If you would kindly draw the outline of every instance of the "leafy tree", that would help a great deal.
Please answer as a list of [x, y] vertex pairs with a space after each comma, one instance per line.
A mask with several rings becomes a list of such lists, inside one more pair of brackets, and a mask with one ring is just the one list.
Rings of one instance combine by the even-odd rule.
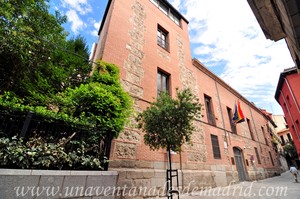
[[[33, 139], [42, 149], [49, 146], [55, 151], [59, 151], [61, 158], [55, 157], [51, 155], [41, 158], [44, 151], [39, 149], [40, 153], [28, 163], [23, 157], [20, 163], [24, 168], [35, 163], [41, 164], [35, 168], [53, 167], [58, 168], [66, 167], [65, 164], [80, 165], [85, 164], [98, 169], [100, 162], [95, 160], [100, 145], [99, 141], [101, 137], [107, 136], [110, 140], [121, 131], [130, 113], [132, 103], [129, 95], [123, 90], [119, 80], [119, 71], [116, 65], [100, 62], [90, 77], [91, 67], [88, 50], [85, 39], [80, 36], [66, 40], [67, 34], [61, 25], [66, 21], [66, 17], [57, 12], [53, 15], [49, 13], [48, 0], [0, 0], [0, 105], [1, 109], [10, 112], [17, 110], [25, 113], [31, 111], [49, 121], [61, 121], [71, 126], [82, 125], [89, 129], [89, 140], [73, 140], [68, 143], [73, 146], [77, 146], [83, 150], [68, 153], [60, 148], [61, 144], [49, 140]], [[9, 151], [0, 144], [7, 158], [3, 164], [15, 165], [23, 152], [19, 154], [20, 149], [31, 154], [30, 147], [25, 147], [24, 142], [18, 139], [4, 141], [13, 143]], [[55, 161], [51, 163], [50, 158]], [[44, 137], [39, 134], [39, 138]], [[59, 159], [59, 163], [54, 162]]]
[[290, 158], [294, 159], [298, 158], [298, 156], [296, 148], [293, 142], [291, 142], [287, 143], [285, 146], [284, 144], [283, 150], [284, 148], [284, 152], [287, 156], [288, 154]]
[[156, 102], [151, 103], [150, 107], [149, 107], [141, 113], [137, 119], [139, 122], [139, 127], [143, 129], [146, 133], [145, 132], [144, 138], [145, 144], [149, 145], [151, 150], [156, 150], [160, 148], [166, 148], [168, 152], [169, 169], [167, 171], [169, 177], [167, 184], [168, 194], [173, 194], [172, 185], [172, 171], [171, 150], [176, 151], [181, 151], [181, 147], [183, 143], [191, 141], [189, 140], [194, 130], [193, 122], [200, 114], [201, 105], [198, 101], [197, 97], [193, 95], [189, 89], [185, 89], [181, 92], [177, 89], [176, 91], [177, 99], [172, 99], [168, 94], [164, 93], [158, 98]]
[[[41, 65], [37, 67], [36, 71], [27, 75], [26, 78], [21, 81], [22, 88], [26, 91], [28, 91], [26, 95], [31, 104], [42, 104], [40, 103], [52, 104], [54, 96], [59, 92], [63, 92], [66, 88], [78, 86], [83, 83], [87, 83], [87, 81], [91, 69], [91, 65], [88, 61], [89, 56], [87, 47], [86, 42], [84, 38], [79, 36], [59, 44], [66, 50], [62, 50], [59, 48], [53, 48], [53, 51], [51, 53], [51, 60], [46, 64]], [[77, 55], [70, 54], [72, 53]]]
[[113, 64], [98, 61], [92, 76], [87, 84], [81, 84], [80, 86], [73, 88], [69, 88], [64, 92], [61, 93], [59, 97], [59, 107], [61, 107], [60, 111], [77, 118], [84, 118], [89, 121], [89, 123], [100, 127], [102, 132], [108, 132], [116, 136], [117, 136], [123, 128], [126, 121], [130, 113], [132, 101], [128, 93], [123, 90], [119, 80], [119, 68]]
[[65, 88], [77, 86], [86, 81], [91, 69], [89, 62], [89, 54], [85, 39], [80, 36], [66, 40], [67, 34], [62, 26], [66, 21], [66, 17], [61, 15], [58, 11], [53, 16], [48, 10], [49, 8], [47, 0], [22, 0], [10, 1], [2, 0], [0, 10], [0, 38], [1, 42], [0, 47], [0, 94], [6, 91], [11, 91], [21, 98], [26, 98], [27, 102], [33, 105], [52, 104], [54, 96], [57, 92], [62, 92]]
[[139, 115], [138, 120], [141, 128], [146, 132], [144, 136], [144, 140], [147, 145], [149, 145], [152, 150], [156, 150], [162, 148], [171, 149], [175, 151], [180, 151], [183, 143], [190, 141], [191, 134], [194, 130], [194, 126], [193, 123], [194, 119], [200, 115], [200, 111], [201, 105], [198, 101], [198, 99], [193, 95], [189, 89], [186, 89], [180, 92], [177, 88], [176, 95], [177, 93], [177, 99], [172, 99], [168, 94], [164, 93], [154, 102], [145, 110]]
[[41, 0], [14, 0], [16, 1], [1, 0], [0, 13], [0, 61], [0, 94], [5, 90], [9, 90], [22, 95], [25, 89], [22, 89], [22, 81], [25, 79], [29, 79], [30, 74], [35, 73], [37, 68], [42, 65], [46, 67], [49, 64], [51, 57], [50, 57], [53, 47], [50, 43], [42, 41], [46, 40], [50, 42], [60, 43], [65, 41], [66, 33], [61, 25], [66, 21], [66, 17], [62, 16], [57, 11], [55, 16], [48, 12], [48, 8], [47, 1]]

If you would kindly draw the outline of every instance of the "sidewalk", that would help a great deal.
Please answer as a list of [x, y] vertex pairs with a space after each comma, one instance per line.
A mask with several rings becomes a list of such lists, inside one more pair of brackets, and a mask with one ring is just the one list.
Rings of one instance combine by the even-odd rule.
[[[300, 183], [295, 183], [292, 175], [291, 175], [289, 171], [281, 174], [282, 175], [262, 180], [249, 182], [247, 181], [225, 187], [218, 187], [204, 191], [199, 191], [187, 194], [180, 195], [180, 199], [264, 199], [268, 198], [273, 199], [280, 199], [284, 198], [293, 199], [300, 199]], [[178, 199], [174, 194], [173, 199]]]

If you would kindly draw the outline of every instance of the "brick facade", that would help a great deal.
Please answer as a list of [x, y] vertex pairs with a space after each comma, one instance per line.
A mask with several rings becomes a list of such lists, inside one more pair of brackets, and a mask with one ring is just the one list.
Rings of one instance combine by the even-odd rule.
[[[179, 170], [180, 186], [186, 186], [191, 185], [195, 187], [212, 186], [223, 186], [239, 179], [233, 148], [238, 149], [241, 153], [247, 179], [253, 180], [268, 177], [280, 172], [280, 166], [277, 159], [277, 155], [272, 146], [270, 133], [268, 133], [268, 120], [260, 110], [206, 68], [197, 60], [191, 58], [190, 45], [188, 33], [188, 21], [181, 16], [168, 2], [163, 1], [170, 9], [180, 17], [180, 27], [175, 23], [154, 4], [149, 0], [110, 0], [100, 28], [98, 45], [94, 53], [94, 60], [99, 59], [118, 65], [121, 71], [121, 80], [123, 87], [134, 98], [134, 108], [137, 113], [144, 110], [157, 95], [157, 75], [158, 69], [168, 74], [170, 78], [170, 93], [174, 97], [176, 88], [182, 88], [189, 87], [200, 100], [201, 104], [205, 104], [205, 96], [210, 96], [216, 125], [208, 124], [208, 118], [204, 105], [201, 119], [195, 122], [196, 129], [192, 137], [192, 145], [185, 144], [181, 153], [172, 155], [173, 167]], [[135, 121], [133, 117], [130, 123], [118, 138], [113, 141], [110, 159], [110, 169], [119, 171], [119, 185], [161, 187], [165, 185], [166, 177], [165, 170], [167, 166], [167, 154], [165, 150], [152, 151], [143, 143], [143, 132], [135, 128]], [[255, 139], [251, 138], [247, 122], [237, 124], [237, 134], [232, 134], [228, 109], [234, 110], [234, 102], [240, 101], [245, 117], [249, 119]], [[160, 26], [168, 32], [169, 49], [167, 50], [157, 44], [157, 30]], [[211, 134], [218, 136], [218, 140], [222, 159], [215, 159], [213, 154]], [[254, 147], [258, 149], [261, 165], [257, 162]]]

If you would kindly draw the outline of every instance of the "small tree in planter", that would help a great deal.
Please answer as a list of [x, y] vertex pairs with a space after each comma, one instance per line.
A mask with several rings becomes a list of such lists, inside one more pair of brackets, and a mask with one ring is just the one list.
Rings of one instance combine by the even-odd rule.
[[[151, 103], [151, 105], [138, 116], [139, 126], [145, 133], [144, 138], [145, 144], [149, 145], [151, 150], [157, 150], [161, 148], [167, 149], [168, 153], [169, 161], [169, 175], [170, 177], [172, 172], [171, 157], [171, 150], [180, 152], [182, 144], [190, 141], [190, 138], [195, 128], [193, 122], [200, 114], [201, 105], [195, 95], [193, 95], [189, 89], [185, 89], [180, 91], [176, 88], [176, 99], [171, 98], [167, 93], [163, 93], [159, 97], [156, 102]], [[170, 185], [169, 193], [172, 192], [172, 178], [171, 176]]]

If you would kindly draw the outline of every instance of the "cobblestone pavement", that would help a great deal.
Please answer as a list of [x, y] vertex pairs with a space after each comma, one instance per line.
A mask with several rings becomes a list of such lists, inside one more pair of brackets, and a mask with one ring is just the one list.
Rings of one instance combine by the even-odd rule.
[[[196, 192], [185, 194], [180, 195], [180, 199], [241, 199], [280, 199], [284, 198], [291, 199], [300, 199], [300, 183], [295, 183], [293, 177], [288, 170], [287, 172], [280, 174], [282, 175], [262, 180], [249, 182], [250, 181], [235, 184], [224, 187], [219, 187], [200, 192]], [[173, 196], [173, 199], [177, 199], [177, 196]]]

